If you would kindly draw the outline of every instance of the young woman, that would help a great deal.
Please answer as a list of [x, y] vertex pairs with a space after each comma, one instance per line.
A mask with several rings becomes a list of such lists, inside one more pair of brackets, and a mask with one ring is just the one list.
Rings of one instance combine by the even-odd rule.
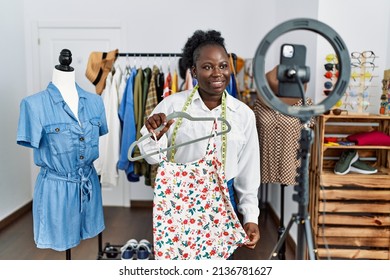
[[[243, 245], [253, 249], [260, 238], [260, 232], [258, 226], [259, 211], [258, 202], [258, 188], [260, 183], [259, 166], [260, 160], [258, 139], [255, 116], [252, 110], [244, 103], [229, 95], [226, 91], [231, 75], [229, 56], [224, 44], [224, 39], [219, 32], [214, 30], [205, 31], [197, 30], [188, 40], [184, 46], [182, 60], [197, 81], [197, 86], [192, 90], [183, 91], [170, 95], [160, 102], [146, 121], [141, 131], [143, 135], [153, 131], [164, 124], [165, 128], [155, 134], [157, 141], [151, 137], [139, 144], [141, 153], [145, 154], [157, 149], [193, 140], [210, 134], [213, 123], [206, 121], [193, 121], [185, 119], [174, 119], [167, 121], [167, 116], [171, 113], [177, 111], [183, 111], [194, 117], [223, 117], [231, 126], [231, 131], [221, 136], [216, 137], [217, 154], [225, 172], [232, 204], [243, 217], [243, 227], [249, 240]], [[208, 140], [192, 143], [167, 152], [167, 160], [178, 163], [189, 163], [204, 157]], [[159, 156], [150, 156], [145, 159], [151, 164], [159, 163]], [[221, 129], [219, 122], [217, 130]]]

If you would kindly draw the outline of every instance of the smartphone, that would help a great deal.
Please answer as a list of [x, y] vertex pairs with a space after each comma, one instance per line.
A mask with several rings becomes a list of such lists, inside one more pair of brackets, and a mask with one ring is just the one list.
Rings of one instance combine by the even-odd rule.
[[297, 69], [305, 67], [306, 59], [306, 48], [304, 45], [290, 44], [284, 44], [281, 46], [280, 59], [280, 63], [278, 71], [278, 77], [279, 83], [278, 92], [278, 96], [282, 97], [286, 97], [301, 98], [301, 90], [298, 83], [295, 79], [288, 76], [286, 72], [294, 66]]

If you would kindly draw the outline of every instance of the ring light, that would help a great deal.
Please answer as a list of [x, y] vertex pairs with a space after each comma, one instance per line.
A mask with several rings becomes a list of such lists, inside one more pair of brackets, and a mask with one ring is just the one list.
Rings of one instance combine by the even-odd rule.
[[[349, 83], [350, 77], [350, 59], [348, 50], [344, 42], [337, 32], [327, 25], [316, 20], [305, 18], [299, 18], [284, 22], [273, 29], [266, 35], [260, 43], [254, 57], [254, 76], [256, 85], [259, 90], [258, 95], [269, 107], [284, 114], [292, 116], [308, 121], [314, 115], [319, 115], [331, 109], [343, 95]], [[339, 76], [334, 89], [324, 100], [317, 104], [309, 106], [289, 106], [277, 97], [270, 88], [265, 76], [264, 65], [265, 67], [265, 56], [269, 47], [279, 36], [294, 30], [307, 30], [312, 31], [321, 35], [329, 42], [335, 51], [339, 62]]]

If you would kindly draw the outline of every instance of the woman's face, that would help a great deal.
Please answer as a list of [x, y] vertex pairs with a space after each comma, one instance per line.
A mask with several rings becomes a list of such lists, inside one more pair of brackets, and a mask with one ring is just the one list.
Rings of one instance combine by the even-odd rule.
[[204, 93], [212, 95], [221, 94], [225, 90], [228, 85], [230, 81], [231, 69], [230, 70], [229, 58], [223, 47], [216, 45], [206, 45], [200, 48], [198, 59], [195, 62], [195, 66], [193, 69], [193, 73], [196, 77], [200, 90]]

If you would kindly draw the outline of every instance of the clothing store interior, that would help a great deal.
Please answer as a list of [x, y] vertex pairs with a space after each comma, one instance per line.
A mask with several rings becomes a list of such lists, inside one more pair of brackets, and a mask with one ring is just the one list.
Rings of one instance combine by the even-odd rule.
[[[171, 260], [175, 259], [280, 260], [390, 260], [390, 2], [386, 0], [305, 0], [187, 1], [175, 0], [157, 1], [93, 0], [81, 6], [79, 1], [14, 0], [1, 3], [2, 64], [1, 85], [2, 142], [0, 150], [0, 260]], [[280, 66], [293, 67], [293, 83], [289, 72]], [[278, 109], [281, 102], [290, 113]], [[288, 22], [297, 24], [275, 29]], [[266, 42], [266, 53], [258, 48]], [[318, 110], [304, 110], [313, 106]], [[271, 34], [276, 38], [265, 40]]]

